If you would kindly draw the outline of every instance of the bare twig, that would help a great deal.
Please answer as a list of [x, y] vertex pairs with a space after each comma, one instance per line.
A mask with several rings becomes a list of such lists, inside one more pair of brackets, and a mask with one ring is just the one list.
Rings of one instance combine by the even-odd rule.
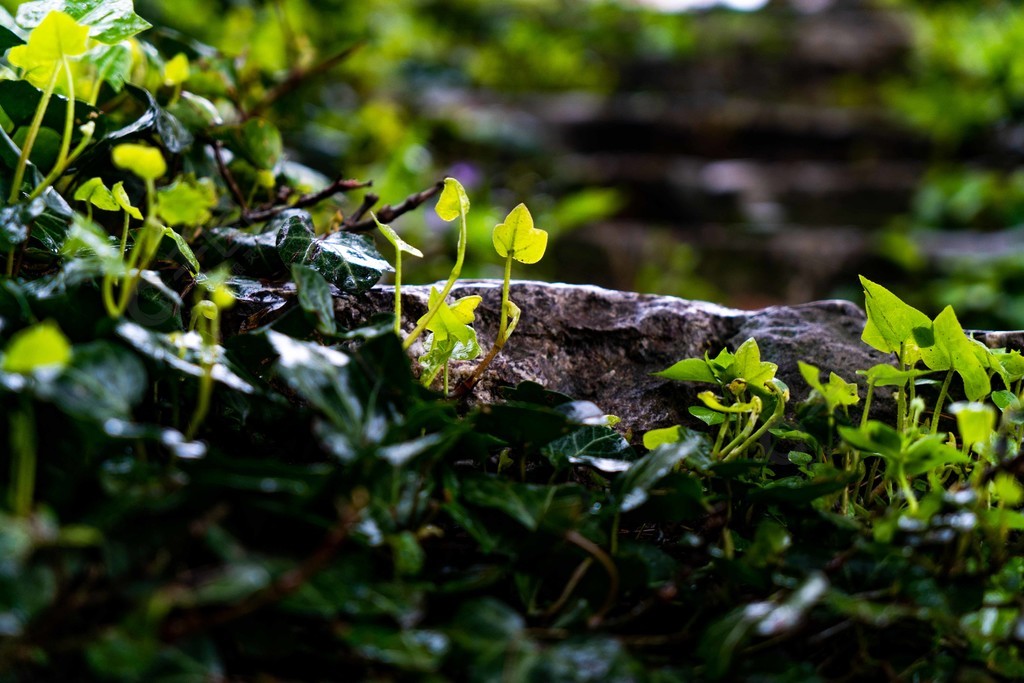
[[[383, 223], [387, 223], [406, 213], [413, 210], [441, 191], [444, 186], [444, 182], [439, 182], [425, 190], [411, 195], [397, 205], [386, 205], [380, 208], [376, 213], [377, 218]], [[348, 232], [365, 232], [373, 229], [376, 224], [372, 219], [350, 223], [346, 222], [342, 224], [342, 229]], [[364, 214], [372, 205], [365, 208], [360, 207]]]
[[234, 199], [244, 214], [248, 209], [246, 200], [237, 183], [233, 175], [225, 163], [222, 152], [222, 143], [219, 141], [210, 141], [211, 145], [219, 172], [227, 185]]
[[247, 112], [247, 116], [254, 116], [260, 114], [276, 101], [291, 93], [302, 86], [304, 82], [327, 72], [335, 66], [346, 59], [362, 47], [363, 43], [359, 42], [346, 48], [339, 52], [308, 68], [297, 67], [291, 70], [285, 78], [275, 86], [258, 102]]
[[362, 203], [352, 214], [344, 219], [341, 223], [341, 228], [347, 230], [351, 226], [361, 221], [364, 217], [380, 199], [378, 195], [369, 191], [364, 196]]
[[264, 209], [242, 211], [242, 221], [246, 223], [254, 223], [268, 220], [289, 209], [298, 209], [312, 206], [334, 195], [339, 193], [371, 186], [373, 181], [360, 181], [352, 179], [338, 178], [325, 188], [319, 192], [303, 195], [293, 202], [269, 207]]

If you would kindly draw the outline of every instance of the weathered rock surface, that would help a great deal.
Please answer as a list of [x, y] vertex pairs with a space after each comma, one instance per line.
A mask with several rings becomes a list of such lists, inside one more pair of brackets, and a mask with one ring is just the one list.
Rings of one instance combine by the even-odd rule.
[[[518, 282], [512, 284], [511, 297], [523, 310], [520, 324], [505, 349], [499, 354], [474, 392], [475, 400], [500, 401], [500, 388], [529, 380], [580, 399], [593, 401], [607, 412], [622, 417], [622, 427], [638, 435], [649, 429], [694, 421], [685, 410], [706, 386], [662, 380], [651, 375], [684, 358], [715, 354], [723, 347], [734, 349], [750, 336], [757, 339], [763, 358], [779, 364], [779, 376], [790, 386], [795, 401], [805, 398], [809, 390], [798, 372], [797, 361], [801, 359], [854, 381], [855, 371], [889, 359], [859, 341], [866, 315], [850, 301], [826, 301], [749, 312], [672, 297], [614, 291], [592, 286]], [[482, 348], [489, 348], [496, 328], [501, 284], [496, 281], [470, 281], [458, 284], [451, 296], [481, 295], [476, 326]], [[340, 324], [351, 327], [364, 322], [375, 313], [392, 310], [393, 287], [378, 287], [361, 296], [337, 296], [336, 311]], [[406, 330], [426, 309], [429, 286], [405, 286], [402, 290]], [[294, 289], [289, 285], [272, 293], [277, 309], [260, 323], [293, 305]], [[471, 373], [477, 361], [454, 364], [453, 385]], [[267, 311], [268, 295], [265, 291], [249, 308], [243, 298], [243, 309]]]

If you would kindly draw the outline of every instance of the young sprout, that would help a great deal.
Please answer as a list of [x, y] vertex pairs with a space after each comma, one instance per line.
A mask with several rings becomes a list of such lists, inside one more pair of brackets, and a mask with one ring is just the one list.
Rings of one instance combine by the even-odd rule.
[[402, 267], [402, 252], [421, 258], [424, 256], [421, 251], [402, 240], [390, 226], [380, 223], [375, 214], [371, 212], [371, 216], [382, 234], [395, 248], [396, 252], [395, 261], [395, 316], [394, 327], [396, 336], [401, 334], [401, 289]]
[[467, 216], [470, 206], [470, 202], [463, 186], [455, 178], [445, 178], [443, 190], [434, 210], [442, 220], [449, 221], [460, 219], [456, 261], [437, 301], [429, 306], [427, 314], [420, 319], [414, 329], [403, 343], [403, 348], [408, 349], [423, 333], [432, 319], [437, 313], [460, 275], [465, 255], [467, 240]]
[[190, 66], [189, 61], [186, 55], [182, 53], [178, 53], [165, 64], [163, 76], [164, 85], [173, 88], [173, 93], [169, 101], [168, 106], [172, 106], [177, 102], [180, 97], [183, 84], [190, 76]]
[[509, 297], [512, 264], [513, 260], [526, 264], [537, 263], [543, 256], [547, 245], [548, 235], [546, 231], [536, 228], [531, 215], [525, 204], [520, 203], [510, 212], [503, 223], [496, 225], [492, 234], [492, 241], [498, 255], [505, 258], [505, 265], [499, 321], [499, 328], [492, 347], [466, 384], [464, 391], [469, 391], [479, 380], [483, 373], [505, 344], [517, 325], [522, 311]]
[[421, 366], [421, 384], [430, 387], [439, 372], [443, 370], [443, 384], [445, 396], [449, 393], [449, 364], [451, 360], [472, 360], [479, 356], [480, 350], [475, 330], [469, 325], [475, 320], [475, 310], [483, 298], [479, 296], [469, 296], [458, 299], [451, 306], [446, 303], [438, 290], [432, 287], [429, 302], [430, 308], [437, 307], [437, 313], [427, 324], [427, 329], [431, 332], [427, 342], [427, 350], [419, 359]]

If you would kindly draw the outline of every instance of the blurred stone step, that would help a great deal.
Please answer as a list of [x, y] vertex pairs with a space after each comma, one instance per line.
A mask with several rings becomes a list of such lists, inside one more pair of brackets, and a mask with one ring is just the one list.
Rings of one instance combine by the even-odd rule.
[[703, 158], [647, 154], [600, 153], [570, 155], [559, 160], [559, 169], [568, 178], [581, 185], [604, 185], [622, 189], [631, 199], [623, 214], [651, 220], [670, 220], [682, 224], [721, 221], [734, 221], [769, 227], [788, 222], [815, 224], [843, 223], [873, 228], [881, 227], [891, 215], [908, 210], [909, 200], [925, 171], [925, 164], [915, 161], [876, 161], [856, 163], [813, 161], [766, 161], [755, 159], [708, 160]]

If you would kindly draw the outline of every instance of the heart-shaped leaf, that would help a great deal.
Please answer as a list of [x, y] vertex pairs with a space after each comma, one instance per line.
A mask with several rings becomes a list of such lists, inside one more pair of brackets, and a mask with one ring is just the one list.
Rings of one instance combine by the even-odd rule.
[[105, 44], [116, 44], [152, 27], [150, 23], [135, 14], [133, 0], [36, 0], [18, 5], [16, 21], [21, 27], [30, 28], [40, 25], [51, 12], [63, 12], [87, 27], [91, 37]]
[[899, 353], [904, 342], [913, 338], [915, 329], [931, 327], [931, 322], [925, 314], [904, 302], [887, 289], [861, 276], [860, 280], [864, 289], [867, 322], [861, 337], [863, 341], [877, 350], [887, 353]]
[[167, 170], [166, 163], [160, 150], [146, 145], [131, 143], [124, 143], [113, 148], [112, 157], [114, 164], [121, 169], [128, 170], [143, 179], [153, 181], [164, 175]]
[[496, 225], [492, 235], [493, 244], [499, 256], [506, 257], [511, 254], [512, 258], [522, 263], [529, 264], [536, 263], [542, 258], [546, 248], [548, 236], [546, 231], [535, 228], [531, 214], [525, 205], [521, 203], [510, 212], [503, 223]]
[[461, 216], [464, 220], [470, 208], [470, 202], [464, 188], [458, 180], [449, 177], [444, 179], [444, 187], [435, 208], [437, 215], [445, 221], [451, 221]]
[[26, 80], [40, 88], [47, 88], [57, 71], [58, 83], [62, 89], [66, 89], [66, 74], [63, 66], [64, 60], [86, 53], [89, 31], [88, 27], [76, 22], [74, 18], [60, 11], [49, 11], [44, 19], [30, 32], [27, 44], [11, 48], [7, 57], [10, 64], [23, 70]]

